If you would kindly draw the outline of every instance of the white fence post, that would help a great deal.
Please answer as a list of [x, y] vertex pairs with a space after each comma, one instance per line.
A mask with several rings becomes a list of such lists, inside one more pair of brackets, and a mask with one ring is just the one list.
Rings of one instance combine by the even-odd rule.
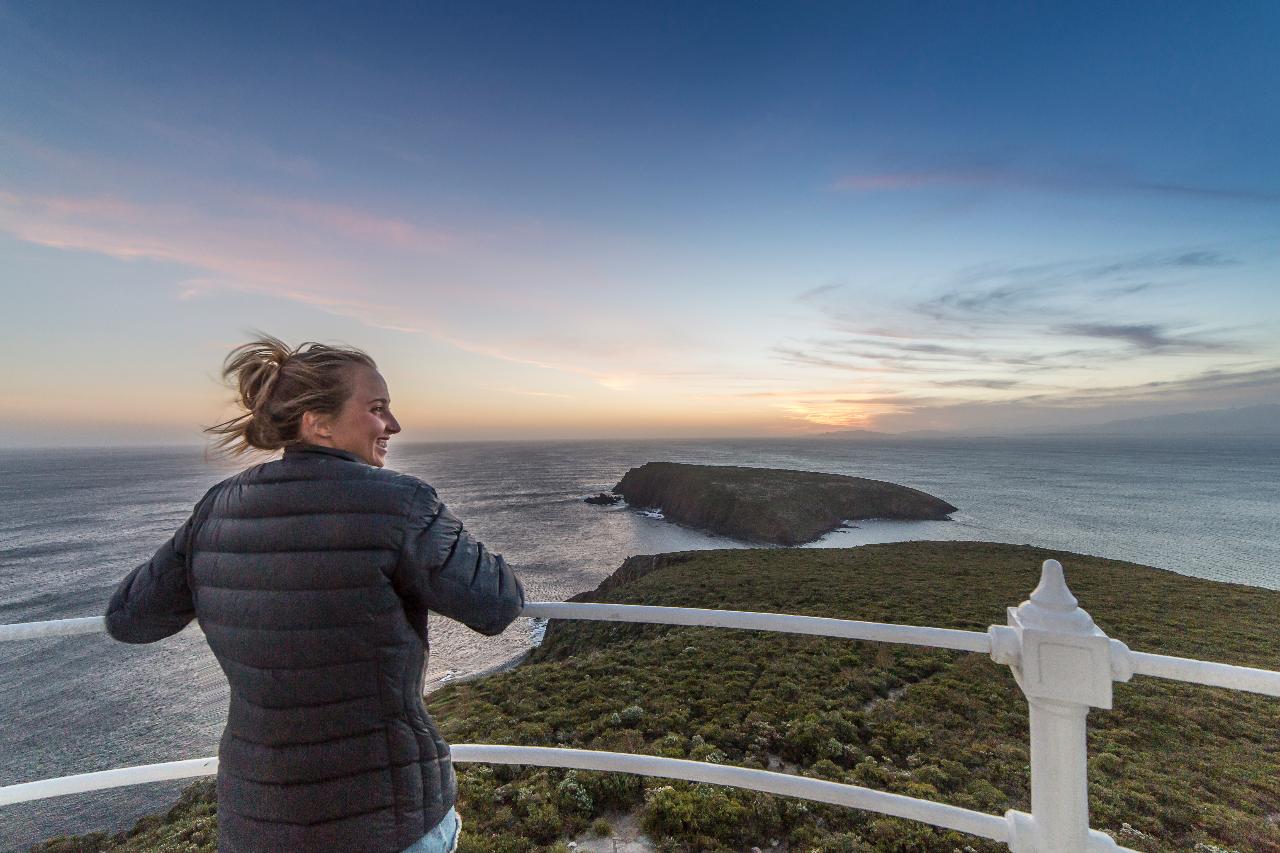
[[1112, 642], [1095, 624], [1087, 612], [1079, 608], [1064, 579], [1060, 562], [1045, 560], [1040, 581], [1027, 602], [1008, 610], [1008, 626], [991, 626], [992, 659], [1011, 666], [1015, 679], [1028, 699], [1030, 719], [1031, 815], [1010, 810], [1011, 849], [1017, 853], [1077, 853], [1088, 850], [1117, 849], [1111, 837], [1089, 829], [1087, 766], [1086, 719], [1090, 707], [1112, 708], [1112, 679], [1128, 680], [1128, 673], [1112, 672]]

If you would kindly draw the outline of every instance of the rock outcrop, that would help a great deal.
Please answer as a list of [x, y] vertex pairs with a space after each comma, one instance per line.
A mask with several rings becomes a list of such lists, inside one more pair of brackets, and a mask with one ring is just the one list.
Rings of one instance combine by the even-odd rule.
[[728, 466], [712, 466], [662, 462], [652, 462], [630, 470], [612, 490], [634, 507], [660, 507], [668, 520], [740, 540], [787, 545], [809, 542], [841, 526], [844, 521], [874, 518], [901, 520], [945, 520], [957, 508], [945, 501], [918, 490], [888, 482], [824, 473]]
[[[601, 600], [607, 594], [664, 567], [684, 563], [696, 558], [704, 552], [689, 551], [667, 553], [652, 555], [637, 555], [626, 558], [621, 566], [600, 582], [594, 590], [584, 591], [566, 599], [566, 601], [587, 603]], [[558, 624], [555, 619], [550, 624]]]

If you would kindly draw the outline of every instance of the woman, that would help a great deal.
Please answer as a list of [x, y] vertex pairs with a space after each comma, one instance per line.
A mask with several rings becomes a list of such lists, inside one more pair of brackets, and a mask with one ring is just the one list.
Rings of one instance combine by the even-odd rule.
[[266, 335], [231, 352], [222, 373], [236, 388], [245, 413], [205, 431], [220, 436], [216, 446], [232, 454], [283, 449], [283, 458], [249, 468], [211, 488], [172, 539], [120, 583], [107, 608], [107, 631], [120, 642], [147, 643], [169, 637], [196, 618], [230, 683], [229, 717], [219, 748], [218, 793], [219, 851], [346, 851], [444, 853], [457, 845], [456, 783], [448, 748], [421, 702], [429, 611], [436, 611], [489, 636], [502, 632], [524, 607], [523, 587], [505, 562], [470, 536], [425, 482], [383, 468], [388, 440], [399, 432], [386, 384], [371, 358], [357, 350], [308, 343], [295, 350]]

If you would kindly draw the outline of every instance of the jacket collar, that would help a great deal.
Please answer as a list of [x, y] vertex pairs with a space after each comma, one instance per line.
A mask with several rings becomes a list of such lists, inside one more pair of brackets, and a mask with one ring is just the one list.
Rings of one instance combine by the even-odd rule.
[[299, 443], [285, 448], [283, 455], [285, 459], [292, 459], [319, 456], [331, 456], [362, 464], [366, 464], [355, 454], [345, 450], [329, 447], [305, 443]]

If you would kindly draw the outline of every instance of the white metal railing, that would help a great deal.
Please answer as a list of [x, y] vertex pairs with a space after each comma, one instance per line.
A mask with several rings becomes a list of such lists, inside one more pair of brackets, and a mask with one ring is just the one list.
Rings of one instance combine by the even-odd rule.
[[[781, 614], [635, 605], [537, 602], [527, 605], [521, 615], [529, 617], [734, 628], [908, 644], [990, 654], [996, 662], [1009, 665], [1029, 704], [1032, 802], [1030, 814], [1014, 810], [994, 815], [857, 786], [775, 772], [654, 756], [559, 748], [461, 744], [451, 747], [454, 761], [517, 764], [621, 772], [718, 784], [848, 806], [956, 830], [1004, 843], [1015, 853], [1074, 853], [1078, 851], [1122, 850], [1109, 835], [1088, 828], [1086, 717], [1090, 708], [1111, 708], [1113, 681], [1126, 681], [1139, 674], [1280, 697], [1280, 672], [1132, 651], [1097, 628], [1067, 588], [1060, 563], [1049, 559], [1043, 564], [1040, 582], [1028, 601], [1008, 610], [1008, 622], [980, 632]], [[0, 805], [148, 782], [215, 774], [216, 757], [115, 769], [0, 787]], [[102, 616], [0, 626], [0, 641], [68, 636], [105, 630]]]

